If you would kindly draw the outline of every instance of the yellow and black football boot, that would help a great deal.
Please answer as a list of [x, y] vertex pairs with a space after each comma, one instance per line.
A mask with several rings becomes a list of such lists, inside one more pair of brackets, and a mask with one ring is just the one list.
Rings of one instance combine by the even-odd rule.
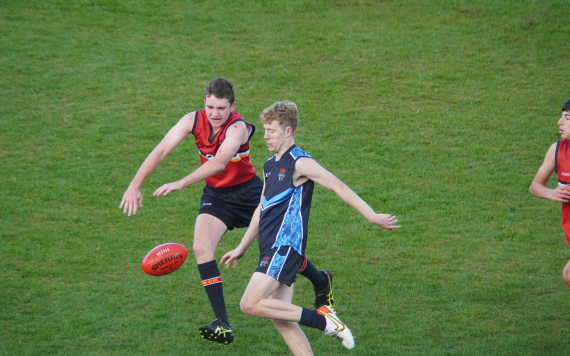
[[329, 269], [324, 269], [319, 272], [326, 274], [327, 279], [328, 283], [327, 287], [320, 291], [315, 291], [315, 304], [314, 302], [315, 309], [319, 309], [322, 305], [332, 307], [334, 303], [333, 290], [333, 274]]
[[200, 326], [199, 330], [201, 335], [203, 339], [211, 342], [215, 341], [222, 345], [226, 346], [232, 343], [234, 338], [234, 334], [231, 326], [219, 319], [216, 319], [212, 324], [208, 325], [204, 325]]

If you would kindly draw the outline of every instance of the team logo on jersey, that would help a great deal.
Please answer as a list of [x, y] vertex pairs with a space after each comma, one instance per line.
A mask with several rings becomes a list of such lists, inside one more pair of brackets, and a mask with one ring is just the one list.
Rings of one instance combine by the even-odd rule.
[[278, 180], [281, 181], [285, 178], [285, 174], [286, 170], [284, 169], [280, 169], [280, 170], [278, 174]]
[[270, 257], [265, 256], [267, 257], [264, 257], [259, 266], [262, 267], [264, 267], [268, 265], [270, 258]]
[[[249, 149], [246, 150], [237, 152], [231, 159], [231, 162], [237, 162], [249, 156]], [[198, 151], [200, 155], [208, 160], [211, 160], [215, 158], [215, 155], [213, 154], [206, 154], [198, 150]]]
[[199, 150], [198, 149], [199, 155], [200, 155], [208, 160], [213, 160], [211, 159], [215, 158], [215, 155], [211, 154], [205, 154], [203, 153]]
[[234, 157], [232, 157], [231, 161], [233, 162], [237, 162], [241, 160], [241, 159], [249, 156], [249, 149], [248, 149], [244, 151], [238, 151]]
[[561, 171], [561, 175], [564, 176], [570, 176], [570, 173], [562, 172]]

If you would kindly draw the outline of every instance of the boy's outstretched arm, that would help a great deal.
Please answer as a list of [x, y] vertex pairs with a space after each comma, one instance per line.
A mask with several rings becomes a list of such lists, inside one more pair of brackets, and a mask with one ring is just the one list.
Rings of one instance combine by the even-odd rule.
[[168, 156], [191, 132], [194, 122], [194, 111], [182, 117], [176, 125], [170, 129], [163, 139], [148, 156], [141, 166], [124, 194], [119, 208], [124, 208], [124, 213], [128, 213], [128, 217], [137, 212], [137, 207], [142, 207], [142, 196], [140, 192], [140, 188], [147, 177], [153, 172], [166, 156]]
[[165, 184], [158, 188], [153, 194], [154, 196], [165, 195], [173, 191], [181, 190], [185, 187], [204, 180], [218, 173], [223, 172], [228, 164], [238, 151], [243, 142], [247, 141], [249, 134], [245, 123], [240, 121], [233, 124], [227, 129], [225, 138], [220, 147], [216, 153], [215, 157], [202, 164], [191, 173], [185, 177], [177, 181]]
[[333, 191], [344, 201], [364, 216], [370, 222], [383, 228], [391, 230], [402, 227], [395, 224], [399, 221], [395, 217], [389, 214], [378, 214], [362, 199], [345, 184], [331, 173], [318, 164], [315, 160], [308, 158], [300, 158], [295, 164], [294, 182], [295, 186], [302, 184], [308, 179], [313, 181], [328, 189]]
[[261, 207], [261, 201], [252, 217], [250, 224], [245, 234], [237, 248], [225, 254], [221, 259], [219, 264], [225, 264], [227, 269], [229, 268], [232, 262], [234, 262], [234, 270], [237, 266], [237, 262], [240, 258], [244, 256], [247, 250], [252, 243], [258, 238], [259, 234], [259, 223]]
[[570, 201], [570, 186], [566, 185], [559, 185], [554, 189], [549, 188], [545, 185], [556, 168], [555, 156], [557, 143], [553, 143], [547, 152], [543, 163], [539, 169], [535, 177], [530, 186], [529, 191], [535, 196], [542, 199], [549, 199], [555, 201], [567, 203]]

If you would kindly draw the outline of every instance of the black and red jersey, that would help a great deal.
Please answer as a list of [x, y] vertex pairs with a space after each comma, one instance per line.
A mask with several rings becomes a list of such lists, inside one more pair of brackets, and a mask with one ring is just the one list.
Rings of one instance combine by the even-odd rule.
[[[569, 148], [570, 141], [564, 139], [559, 141], [558, 141], [556, 149], [556, 170], [558, 177], [558, 185], [566, 185], [570, 184], [570, 146]], [[562, 227], [564, 231], [566, 239], [567, 244], [570, 244], [570, 203], [562, 203]]]
[[206, 183], [215, 188], [228, 188], [251, 180], [255, 175], [255, 169], [250, 161], [249, 144], [249, 140], [255, 132], [255, 127], [244, 120], [240, 114], [236, 112], [232, 112], [224, 125], [217, 133], [213, 134], [213, 129], [208, 120], [205, 110], [197, 110], [194, 125], [192, 132], [195, 138], [196, 145], [200, 154], [201, 164], [203, 164], [214, 157], [219, 149], [225, 138], [227, 130], [232, 124], [239, 121], [243, 121], [251, 131], [247, 142], [238, 149], [238, 151], [225, 168], [223, 172], [214, 175], [206, 179]]

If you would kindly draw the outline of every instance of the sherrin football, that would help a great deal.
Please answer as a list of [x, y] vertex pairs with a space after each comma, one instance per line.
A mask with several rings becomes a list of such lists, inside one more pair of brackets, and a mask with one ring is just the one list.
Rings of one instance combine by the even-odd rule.
[[166, 243], [156, 247], [149, 252], [144, 258], [141, 265], [143, 271], [147, 274], [154, 276], [162, 276], [173, 272], [180, 268], [187, 258], [188, 252], [184, 245], [176, 243]]

